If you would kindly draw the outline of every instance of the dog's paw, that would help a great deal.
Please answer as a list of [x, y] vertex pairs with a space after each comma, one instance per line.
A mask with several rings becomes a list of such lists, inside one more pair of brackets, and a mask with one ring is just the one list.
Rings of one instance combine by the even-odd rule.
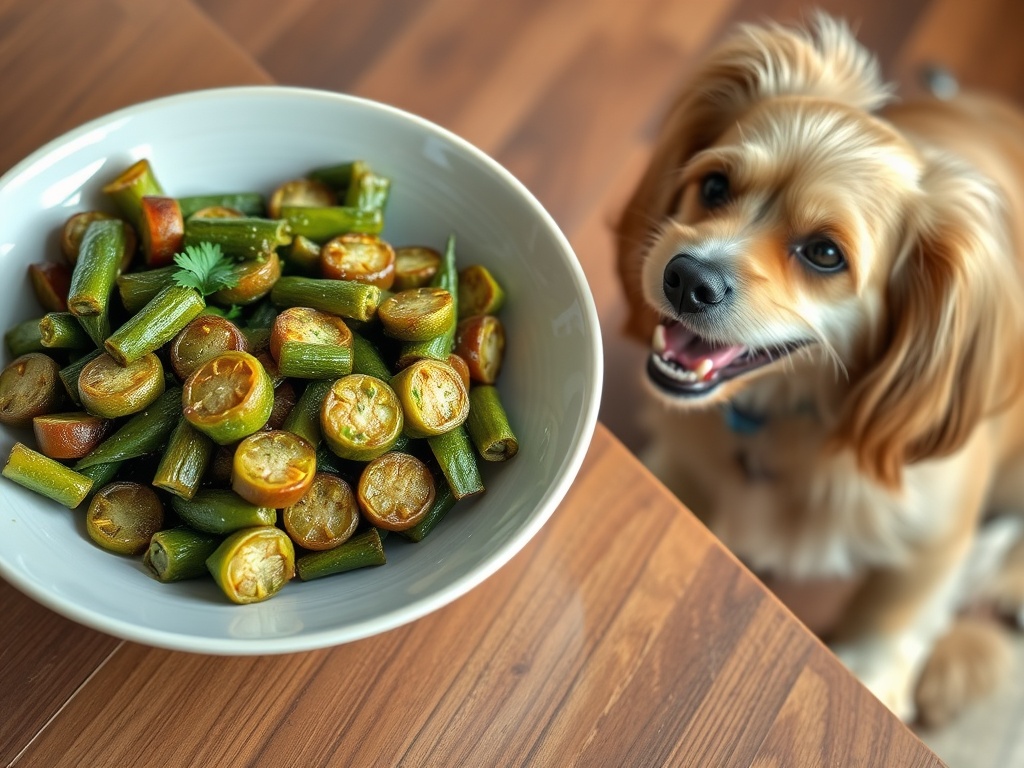
[[1013, 651], [1004, 630], [993, 622], [961, 618], [936, 644], [921, 674], [916, 691], [916, 701], [921, 724], [930, 728], [942, 727], [956, 717], [968, 704], [992, 692], [1011, 672], [1013, 661]]
[[908, 723], [916, 719], [917, 712], [914, 694], [917, 665], [912, 654], [900, 649], [898, 641], [886, 639], [874, 639], [847, 643], [835, 646], [833, 650], [843, 664], [891, 711], [901, 720]]

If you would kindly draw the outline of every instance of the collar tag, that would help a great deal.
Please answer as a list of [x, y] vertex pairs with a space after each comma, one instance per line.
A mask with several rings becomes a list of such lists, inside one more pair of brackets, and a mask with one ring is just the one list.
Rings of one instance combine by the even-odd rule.
[[748, 435], [756, 433], [764, 427], [768, 418], [739, 408], [733, 403], [728, 403], [724, 409], [724, 415], [726, 424], [730, 430], [736, 433], [744, 435]]

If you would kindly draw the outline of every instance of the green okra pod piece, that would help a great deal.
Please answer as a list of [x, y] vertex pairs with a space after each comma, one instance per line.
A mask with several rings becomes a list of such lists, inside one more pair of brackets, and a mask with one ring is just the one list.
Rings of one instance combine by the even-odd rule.
[[177, 496], [172, 496], [170, 500], [171, 505], [182, 521], [196, 530], [212, 534], [225, 535], [234, 531], [255, 526], [274, 525], [277, 517], [275, 509], [252, 504], [244, 500], [233, 491], [226, 489], [200, 489], [190, 500]]
[[47, 497], [69, 508], [75, 508], [85, 500], [93, 486], [93, 480], [42, 454], [20, 443], [15, 443], [2, 472], [3, 476], [22, 486]]
[[103, 341], [109, 336], [111, 328], [108, 313], [105, 312], [99, 315], [82, 316], [78, 318], [80, 324], [89, 336], [97, 346], [102, 346]]
[[450, 323], [436, 336], [428, 340], [403, 343], [399, 356], [399, 364], [402, 368], [418, 359], [427, 358], [446, 361], [454, 346], [458, 309], [458, 274], [455, 255], [455, 237], [453, 233], [448, 239], [439, 270], [430, 283], [432, 287], [442, 288], [450, 293], [453, 299], [453, 315]]
[[63, 399], [63, 388], [59, 382], [59, 365], [52, 357], [44, 353], [32, 352], [15, 358], [0, 370], [0, 424], [13, 427], [33, 427], [33, 418], [60, 412]]
[[460, 426], [442, 434], [427, 438], [427, 442], [443, 473], [448, 485], [458, 500], [484, 491], [484, 485], [477, 466], [476, 453], [464, 427]]
[[376, 528], [371, 528], [365, 532], [358, 534], [342, 544], [332, 549], [303, 555], [296, 559], [296, 572], [301, 580], [307, 581], [364, 567], [386, 564], [386, 558], [380, 536]]
[[274, 286], [270, 294], [272, 303], [279, 307], [303, 306], [323, 311], [353, 320], [367, 321], [374, 317], [382, 295], [381, 289], [369, 284], [344, 280], [290, 276], [280, 278]]
[[355, 160], [316, 168], [307, 174], [308, 178], [323, 183], [337, 192], [346, 192], [351, 183], [353, 176], [366, 166], [365, 161]]
[[186, 219], [198, 211], [209, 207], [221, 207], [233, 209], [248, 217], [262, 217], [265, 212], [265, 202], [262, 194], [254, 192], [240, 192], [236, 193], [227, 193], [189, 196], [177, 198], [182, 215]]
[[30, 319], [17, 324], [9, 329], [4, 336], [5, 343], [10, 353], [12, 358], [32, 352], [42, 352], [46, 349], [42, 342], [39, 324], [40, 319]]
[[164, 191], [156, 177], [148, 160], [141, 159], [122, 172], [118, 177], [103, 187], [103, 191], [112, 201], [126, 219], [139, 231], [142, 218], [142, 198], [146, 196], [163, 196]]
[[145, 409], [134, 415], [109, 437], [76, 463], [75, 469], [79, 470], [98, 464], [122, 461], [157, 452], [164, 446], [171, 432], [177, 424], [182, 412], [182, 387], [170, 387], [160, 397]]
[[321, 249], [319, 244], [304, 236], [299, 235], [294, 237], [291, 244], [284, 253], [284, 259], [287, 266], [300, 273], [310, 275], [320, 275], [320, 257]]
[[323, 243], [343, 234], [354, 232], [368, 234], [379, 234], [383, 229], [383, 215], [380, 209], [362, 209], [351, 206], [287, 206], [282, 208], [281, 215], [288, 223], [293, 235], [300, 235], [318, 243]]
[[114, 462], [94, 464], [90, 466], [76, 469], [75, 471], [91, 480], [93, 484], [90, 495], [112, 481], [117, 475], [124, 463], [123, 461], [112, 461]]
[[243, 605], [268, 599], [278, 592], [295, 576], [295, 552], [293, 543], [284, 531], [272, 525], [251, 527], [233, 532], [224, 540], [207, 560], [207, 567], [214, 580], [232, 602]]
[[337, 379], [352, 372], [352, 349], [347, 346], [289, 341], [281, 344], [278, 361], [278, 369], [282, 376], [306, 379]]
[[246, 260], [257, 259], [265, 256], [278, 247], [290, 244], [293, 239], [287, 222], [283, 220], [247, 217], [243, 218], [193, 218], [185, 223], [184, 242], [185, 247], [203, 242], [219, 245], [224, 254]]
[[193, 427], [183, 416], [172, 433], [152, 481], [154, 486], [186, 499], [192, 499], [199, 487], [213, 454], [214, 444], [210, 438]]
[[397, 533], [410, 540], [416, 542], [422, 541], [437, 525], [454, 506], [457, 499], [449, 486], [438, 483], [434, 501], [426, 516], [414, 526]]
[[76, 404], [80, 405], [81, 401], [78, 383], [80, 374], [83, 368], [90, 362], [101, 354], [103, 354], [103, 350], [98, 349], [94, 349], [73, 361], [59, 371], [59, 375], [70, 397]]
[[360, 334], [352, 332], [352, 349], [353, 355], [352, 372], [373, 376], [387, 382], [393, 374], [377, 348], [373, 343]]
[[44, 347], [52, 349], [69, 349], [78, 350], [87, 349], [93, 346], [92, 340], [75, 316], [68, 312], [49, 312], [38, 323], [41, 343]]
[[141, 271], [123, 273], [116, 278], [117, 287], [123, 305], [128, 312], [132, 314], [136, 313], [166, 287], [174, 284], [173, 276], [180, 268], [176, 265]]
[[367, 165], [363, 164], [361, 168], [355, 173], [347, 190], [345, 200], [346, 205], [365, 210], [384, 210], [389, 199], [391, 183], [390, 178], [375, 173]]
[[175, 285], [169, 285], [160, 291], [157, 295], [107, 339], [104, 344], [107, 351], [119, 364], [126, 365], [161, 347], [168, 342], [205, 308], [205, 302], [200, 294], [192, 288]]
[[289, 413], [282, 427], [283, 430], [297, 434], [315, 447], [319, 445], [322, 437], [320, 422], [321, 406], [333, 383], [331, 379], [318, 379], [310, 382], [300, 396], [295, 405]]
[[68, 310], [78, 318], [91, 317], [101, 317], [107, 314], [111, 295], [126, 246], [126, 238], [123, 223], [116, 219], [94, 220], [85, 231], [80, 247], [78, 259], [72, 272], [68, 301]]
[[202, 532], [183, 526], [159, 531], [151, 537], [150, 544], [144, 556], [144, 562], [158, 580], [165, 583], [201, 577], [208, 575], [206, 560], [216, 549], [222, 540], [222, 536]]
[[513, 457], [518, 451], [518, 441], [509, 424], [508, 417], [497, 388], [492, 385], [475, 385], [469, 391], [470, 408], [465, 427], [479, 455], [486, 461], [504, 461]]

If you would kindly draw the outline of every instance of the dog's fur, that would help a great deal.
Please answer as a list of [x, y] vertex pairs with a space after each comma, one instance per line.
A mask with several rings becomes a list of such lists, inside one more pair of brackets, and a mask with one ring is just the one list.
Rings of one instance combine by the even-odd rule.
[[[895, 104], [874, 60], [843, 23], [820, 14], [806, 27], [744, 26], [710, 53], [673, 104], [655, 142], [653, 156], [617, 225], [619, 270], [631, 310], [627, 331], [647, 342], [659, 322], [676, 322], [715, 345], [768, 349], [774, 361], [703, 391], [686, 393], [653, 384], [652, 446], [645, 458], [653, 470], [755, 571], [787, 579], [859, 578], [860, 586], [830, 634], [839, 657], [898, 715], [912, 720], [919, 705], [930, 722], [950, 714], [995, 679], [1006, 648], [976, 627], [956, 626], [965, 570], [984, 515], [1024, 505], [1024, 283], [1024, 115], [998, 100], [976, 95]], [[666, 265], [681, 253], [700, 265], [711, 265], [728, 285], [728, 300], [696, 311], [680, 306], [665, 289]], [[1018, 615], [1024, 602], [1024, 566], [1009, 567], [988, 587], [1005, 610]], [[845, 266], [822, 272], [803, 257], [821, 236], [843, 251]], [[702, 185], [712, 172], [729, 179], [726, 197], [702, 197]], [[755, 419], [756, 428], [738, 430], [727, 425], [722, 405]]]

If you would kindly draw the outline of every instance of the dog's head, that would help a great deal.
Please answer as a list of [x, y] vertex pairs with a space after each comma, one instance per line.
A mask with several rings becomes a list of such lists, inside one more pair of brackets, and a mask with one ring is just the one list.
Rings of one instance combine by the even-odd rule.
[[726, 401], [745, 389], [782, 376], [812, 398], [831, 397], [829, 418], [836, 443], [853, 448], [863, 471], [892, 486], [906, 463], [955, 451], [982, 417], [1004, 400], [1013, 377], [1007, 371], [1006, 340], [1021, 327], [1016, 278], [1000, 196], [989, 182], [951, 155], [933, 152], [902, 135], [876, 113], [891, 97], [874, 61], [842, 23], [820, 15], [810, 30], [745, 26], [710, 55], [670, 111], [655, 144], [652, 159], [618, 225], [619, 269], [631, 307], [627, 331], [653, 344], [647, 374], [665, 401], [684, 407]]

